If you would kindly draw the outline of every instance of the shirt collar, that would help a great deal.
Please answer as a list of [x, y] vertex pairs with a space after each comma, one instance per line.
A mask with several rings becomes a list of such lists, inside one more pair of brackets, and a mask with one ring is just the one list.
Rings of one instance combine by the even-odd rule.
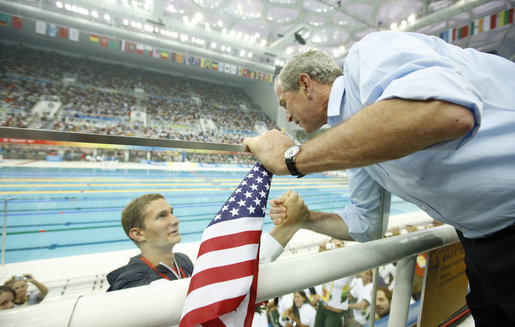
[[342, 111], [341, 113], [345, 89], [344, 76], [342, 75], [335, 79], [332, 86], [328, 103], [328, 107], [327, 114], [330, 123], [342, 115]]

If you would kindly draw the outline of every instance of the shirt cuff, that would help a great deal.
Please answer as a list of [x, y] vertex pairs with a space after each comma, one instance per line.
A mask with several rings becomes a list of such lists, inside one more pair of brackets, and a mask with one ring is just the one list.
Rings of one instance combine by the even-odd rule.
[[261, 241], [260, 252], [260, 263], [266, 263], [274, 261], [281, 255], [284, 249], [280, 243], [274, 238], [269, 234], [267, 233], [262, 235]]

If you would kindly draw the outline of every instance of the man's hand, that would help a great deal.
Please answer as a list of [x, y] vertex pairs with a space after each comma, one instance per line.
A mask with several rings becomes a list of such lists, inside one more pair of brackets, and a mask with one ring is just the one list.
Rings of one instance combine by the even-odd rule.
[[248, 137], [244, 138], [243, 142], [258, 159], [268, 171], [276, 175], [288, 175], [289, 172], [284, 161], [284, 151], [294, 144], [290, 138], [279, 131], [275, 129], [273, 129], [261, 135], [250, 138]]
[[310, 213], [303, 200], [297, 192], [290, 190], [280, 197], [269, 201], [270, 205], [270, 217], [276, 226], [277, 225], [285, 224], [298, 227], [299, 228], [309, 219]]

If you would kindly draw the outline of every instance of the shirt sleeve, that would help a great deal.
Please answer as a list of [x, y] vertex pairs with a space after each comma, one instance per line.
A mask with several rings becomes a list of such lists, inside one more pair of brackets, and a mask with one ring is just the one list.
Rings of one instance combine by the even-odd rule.
[[265, 263], [274, 261], [283, 253], [284, 249], [280, 243], [267, 233], [262, 235], [261, 241], [260, 252], [260, 263]]
[[[473, 83], [460, 73], [459, 67], [449, 58], [438, 51], [439, 41], [428, 38], [423, 39], [412, 33], [385, 32], [387, 33], [373, 33], [361, 40], [349, 53], [346, 65], [353, 81], [359, 90], [359, 98], [364, 107], [379, 101], [395, 98], [418, 100], [427, 100], [431, 99], [447, 101], [466, 107], [473, 113], [475, 120], [475, 125], [471, 131], [462, 137], [432, 145], [431, 150], [453, 150], [460, 147], [471, 139], [478, 131], [481, 121], [484, 100], [480, 92]], [[380, 55], [377, 54], [377, 49], [381, 49]]]
[[[351, 205], [346, 207], [343, 210], [335, 211], [344, 221], [348, 227], [350, 236], [360, 242], [364, 242], [375, 239], [377, 234], [379, 221], [379, 207], [381, 186], [374, 180], [370, 176], [364, 168], [347, 169], [347, 178], [348, 176], [351, 192], [350, 197], [351, 201]], [[385, 218], [382, 225], [381, 236], [386, 231], [387, 227], [390, 208], [390, 193], [385, 191], [384, 208]]]

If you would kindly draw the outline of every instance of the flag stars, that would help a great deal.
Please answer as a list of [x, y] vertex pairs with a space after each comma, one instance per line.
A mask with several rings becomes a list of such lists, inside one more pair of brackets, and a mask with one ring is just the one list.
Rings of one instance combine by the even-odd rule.
[[234, 208], [230, 211], [233, 217], [238, 214], [238, 209]]
[[242, 199], [239, 201], [238, 202], [238, 203], [240, 207], [245, 206], [245, 203], [246, 201]]
[[246, 198], [248, 198], [252, 197], [252, 193], [248, 191], [244, 194]]
[[224, 205], [221, 210], [223, 212], [228, 210], [228, 205]]
[[249, 187], [254, 191], [256, 191], [258, 188], [258, 186], [254, 184]]
[[237, 194], [241, 192], [242, 192], [241, 188], [238, 187], [235, 191], [235, 194]]
[[247, 181], [245, 180], [241, 180], [243, 181], [239, 184], [243, 185], [247, 185]]
[[228, 200], [228, 202], [234, 202], [235, 201], [235, 197], [231, 196]]
[[221, 215], [219, 214], [217, 214], [214, 218], [215, 221], [221, 219]]
[[260, 185], [263, 181], [263, 178], [258, 176], [256, 179], [256, 180]]
[[266, 191], [265, 193], [262, 189], [259, 193], [262, 198], [266, 197]]
[[251, 205], [247, 208], [249, 211], [249, 213], [255, 213], [255, 209], [257, 209]]
[[253, 200], [256, 205], [260, 205], [261, 204], [261, 200], [257, 198], [256, 198]]
[[270, 187], [270, 184], [266, 184], [265, 187], [268, 191]]

